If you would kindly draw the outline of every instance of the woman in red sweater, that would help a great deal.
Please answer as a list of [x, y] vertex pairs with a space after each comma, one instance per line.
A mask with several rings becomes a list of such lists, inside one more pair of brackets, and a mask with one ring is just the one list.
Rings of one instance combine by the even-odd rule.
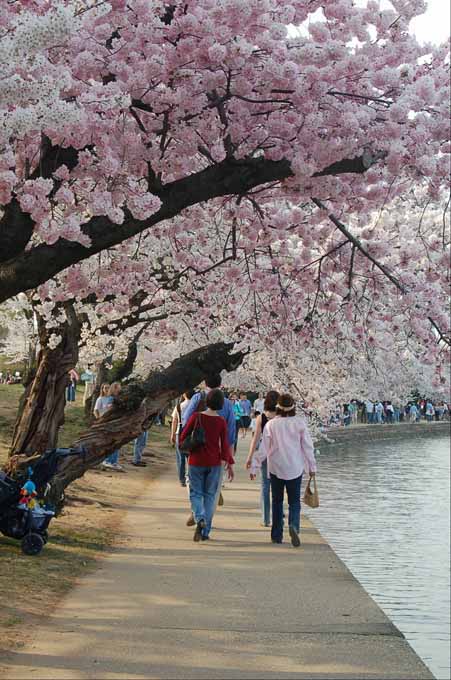
[[221, 467], [224, 462], [228, 474], [228, 478], [231, 482], [234, 476], [233, 469], [234, 461], [230, 451], [227, 435], [227, 427], [225, 419], [217, 413], [223, 406], [225, 397], [220, 389], [214, 389], [208, 392], [206, 399], [207, 410], [201, 413], [193, 413], [180, 435], [181, 444], [193, 430], [198, 422], [205, 432], [205, 444], [189, 454], [189, 467], [190, 498], [193, 515], [196, 523], [194, 541], [208, 540], [215, 507], [215, 500], [221, 477]]

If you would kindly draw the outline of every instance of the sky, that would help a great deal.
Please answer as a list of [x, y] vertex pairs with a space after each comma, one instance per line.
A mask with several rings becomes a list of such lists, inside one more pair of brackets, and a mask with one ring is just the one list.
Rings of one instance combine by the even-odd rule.
[[449, 0], [428, 0], [428, 8], [426, 13], [420, 17], [415, 18], [411, 23], [411, 28], [420, 42], [427, 42], [440, 43], [449, 38], [450, 32], [450, 4]]
[[[425, 43], [429, 42], [439, 44], [448, 39], [450, 35], [450, 0], [426, 0], [428, 7], [426, 12], [422, 15], [412, 20], [410, 25], [410, 29], [416, 36], [420, 43]], [[302, 32], [302, 26], [295, 29], [292, 25], [288, 30], [288, 34], [293, 36]], [[381, 5], [382, 9], [391, 8], [392, 6], [389, 0], [381, 0]], [[358, 5], [365, 5], [367, 0], [355, 0]], [[312, 16], [317, 20], [320, 19], [319, 15], [323, 10], [319, 10], [317, 14]], [[308, 25], [308, 20], [305, 25]]]

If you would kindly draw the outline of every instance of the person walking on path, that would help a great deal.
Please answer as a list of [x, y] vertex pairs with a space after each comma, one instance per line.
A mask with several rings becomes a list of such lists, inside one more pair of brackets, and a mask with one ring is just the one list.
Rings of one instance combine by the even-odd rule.
[[239, 402], [243, 414], [241, 418], [242, 420], [243, 434], [241, 435], [245, 438], [251, 423], [251, 417], [252, 405], [250, 401], [247, 397], [247, 393], [241, 393]]
[[229, 481], [233, 480], [233, 470], [234, 460], [231, 454], [230, 446], [227, 436], [227, 427], [225, 419], [218, 414], [224, 405], [224, 396], [221, 390], [215, 388], [207, 393], [206, 400], [207, 410], [203, 412], [193, 413], [180, 435], [180, 445], [191, 434], [196, 427], [202, 428], [205, 434], [205, 443], [189, 454], [189, 481], [191, 505], [196, 527], [193, 539], [196, 542], [208, 540], [210, 535], [212, 520], [221, 479], [222, 465], [225, 464]]
[[276, 411], [277, 416], [266, 424], [260, 447], [254, 454], [252, 461], [250, 477], [255, 480], [256, 471], [264, 459], [267, 458], [267, 467], [270, 478], [272, 497], [272, 518], [271, 539], [273, 543], [283, 543], [283, 514], [284, 490], [286, 489], [288, 498], [289, 512], [288, 522], [291, 541], [293, 547], [300, 547], [300, 522], [301, 504], [300, 500], [302, 477], [304, 472], [308, 472], [312, 478], [316, 475], [316, 465], [313, 442], [304, 418], [296, 415], [296, 409], [293, 397], [288, 394], [281, 394], [277, 400]]
[[348, 405], [348, 411], [350, 415], [352, 425], [356, 425], [357, 423], [358, 409], [357, 404], [355, 400], [352, 400]]
[[[220, 389], [222, 380], [220, 374], [212, 374], [205, 379], [205, 386], [204, 390], [197, 392], [192, 396], [188, 405], [182, 414], [182, 428], [184, 427], [193, 413], [204, 410], [206, 405], [206, 397], [211, 389]], [[224, 404], [218, 413], [225, 419], [227, 427], [227, 437], [231, 451], [236, 445], [237, 433], [233, 402], [224, 396]], [[218, 487], [213, 514], [216, 510], [218, 504], [222, 506], [224, 501], [221, 489], [223, 485], [223, 468], [221, 467], [220, 475], [221, 477]], [[194, 526], [195, 522], [192, 512], [186, 521], [187, 526]], [[234, 454], [231, 454], [232, 459]]]
[[[276, 417], [276, 407], [279, 393], [273, 390], [268, 392], [264, 401], [262, 413], [256, 419], [256, 425], [254, 434], [250, 446], [245, 468], [249, 470], [251, 467], [254, 453], [259, 447], [265, 427], [269, 421]], [[267, 468], [267, 459], [261, 461], [261, 498], [262, 524], [266, 527], [271, 526], [271, 514], [270, 481]]]
[[[121, 385], [117, 381], [109, 386], [107, 384], [103, 384], [101, 388], [101, 395], [96, 401], [94, 409], [94, 414], [97, 419], [103, 416], [105, 412], [112, 408], [114, 402], [114, 398], [118, 396], [121, 390]], [[101, 465], [105, 469], [123, 472], [125, 471], [122, 465], [119, 464], [120, 449], [114, 451], [108, 456], [104, 460]]]
[[190, 390], [183, 394], [183, 398], [176, 406], [173, 411], [172, 416], [170, 442], [175, 446], [177, 471], [179, 481], [181, 486], [186, 487], [187, 467], [187, 461], [188, 455], [179, 449], [179, 439], [182, 428], [183, 416], [187, 408], [190, 404], [190, 400], [194, 395], [194, 391]]
[[383, 423], [383, 419], [384, 409], [382, 402], [378, 400], [375, 405], [374, 407], [375, 417], [376, 415], [375, 421], [376, 423], [381, 424]]
[[234, 446], [234, 453], [236, 454], [239, 432], [243, 425], [243, 412], [239, 401], [236, 394], [231, 394], [231, 402], [233, 407], [235, 427], [235, 434], [233, 448]]
[[425, 413], [426, 419], [428, 422], [432, 422], [434, 418], [435, 412], [434, 407], [431, 401], [427, 400], [425, 408]]
[[258, 397], [255, 400], [253, 406], [256, 416], [257, 416], [263, 413], [264, 407], [264, 398], [263, 398], [261, 393], [258, 393]]
[[411, 403], [409, 409], [410, 422], [413, 423], [417, 422], [419, 411], [419, 410], [416, 405], [417, 404]]
[[367, 419], [367, 423], [369, 424], [373, 424], [374, 422], [374, 403], [369, 399], [367, 399], [365, 403], [365, 407]]
[[82, 403], [84, 408], [88, 399], [91, 398], [94, 391], [95, 381], [95, 374], [91, 369], [90, 364], [87, 369], [81, 376], [81, 380], [84, 381], [84, 391]]
[[148, 438], [148, 431], [144, 430], [134, 441], [133, 456], [132, 465], [142, 467], [146, 467], [147, 463], [142, 460], [142, 455], [145, 448], [147, 444]]
[[76, 388], [79, 377], [78, 373], [74, 369], [70, 369], [68, 373], [69, 375], [69, 383], [66, 389], [66, 402], [75, 402], [76, 396]]

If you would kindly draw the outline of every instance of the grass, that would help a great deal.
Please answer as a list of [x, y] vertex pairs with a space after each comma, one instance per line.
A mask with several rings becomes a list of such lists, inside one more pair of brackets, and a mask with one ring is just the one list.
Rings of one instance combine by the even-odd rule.
[[[127, 475], [90, 471], [67, 490], [71, 500], [62, 516], [52, 521], [49, 530], [50, 538], [42, 553], [35, 557], [27, 557], [21, 553], [20, 542], [0, 535], [0, 650], [5, 651], [22, 645], [28, 634], [41, 618], [54, 608], [59, 599], [73, 586], [76, 581], [94, 567], [99, 554], [109, 550], [120, 533], [121, 522], [127, 509], [151, 477], [155, 477], [167, 465], [168, 445], [168, 428], [156, 428], [151, 432], [152, 464], [145, 474], [141, 468], [131, 468]], [[23, 389], [22, 385], [0, 385], [0, 465], [6, 461], [18, 404]], [[65, 423], [60, 433], [59, 446], [69, 446], [86, 426], [83, 414], [81, 388], [75, 403], [66, 406]], [[122, 448], [122, 459], [130, 459], [131, 445]]]

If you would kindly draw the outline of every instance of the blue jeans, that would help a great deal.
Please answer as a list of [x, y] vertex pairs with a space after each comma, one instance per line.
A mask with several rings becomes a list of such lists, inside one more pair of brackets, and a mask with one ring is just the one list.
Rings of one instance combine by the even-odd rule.
[[105, 462], [112, 464], [117, 464], [119, 460], [120, 449], [119, 449], [110, 454], [104, 461]]
[[180, 451], [178, 444], [178, 436], [175, 447], [176, 455], [176, 461], [178, 477], [181, 484], [185, 484], [186, 482], [187, 467], [188, 467], [187, 463], [189, 454]]
[[133, 460], [134, 463], [139, 463], [142, 459], [142, 454], [147, 444], [148, 436], [148, 431], [146, 430], [141, 433], [134, 441]]
[[375, 417], [374, 419], [375, 413], [373, 412], [367, 412], [367, 423], [369, 424], [373, 424], [375, 421]]
[[212, 520], [215, 509], [215, 502], [218, 488], [221, 479], [222, 465], [208, 467], [206, 466], [195, 466], [189, 465], [190, 498], [191, 506], [195, 522], [205, 520], [205, 528], [203, 532], [205, 536], [209, 535], [211, 528]]
[[66, 389], [66, 401], [70, 402], [71, 401], [75, 401], [76, 389], [74, 385], [73, 384], [69, 384]]
[[267, 474], [267, 460], [263, 460], [261, 466], [261, 500], [262, 522], [266, 525], [270, 525], [271, 521], [271, 499], [270, 490], [271, 484], [270, 479]]
[[296, 532], [300, 532], [300, 523], [301, 503], [300, 499], [302, 476], [291, 480], [286, 480], [280, 479], [271, 473], [270, 479], [271, 483], [272, 501], [272, 519], [271, 538], [276, 541], [281, 541], [283, 538], [283, 513], [284, 489], [286, 488], [288, 498], [289, 512], [288, 522], [289, 526], [294, 528]]

